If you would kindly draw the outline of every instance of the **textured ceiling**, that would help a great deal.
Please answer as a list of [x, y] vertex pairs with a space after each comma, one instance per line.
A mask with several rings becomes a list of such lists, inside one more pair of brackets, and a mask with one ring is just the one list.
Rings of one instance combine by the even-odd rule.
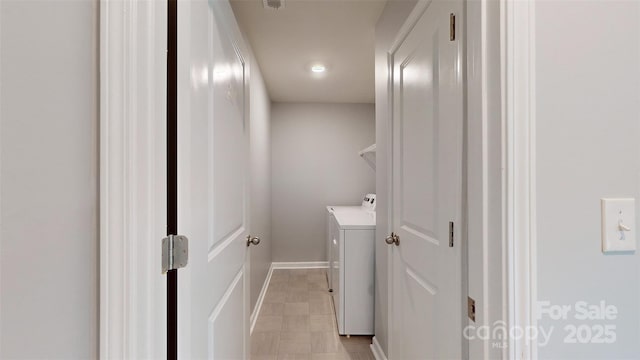
[[[232, 7], [241, 28], [247, 36], [259, 64], [272, 100], [280, 102], [317, 102], [374, 103], [374, 27], [385, 4], [385, 0], [286, 0], [285, 7], [278, 10], [264, 9], [261, 0], [231, 0]], [[310, 66], [316, 63], [321, 63], [327, 67], [326, 73], [317, 74], [310, 72]]]

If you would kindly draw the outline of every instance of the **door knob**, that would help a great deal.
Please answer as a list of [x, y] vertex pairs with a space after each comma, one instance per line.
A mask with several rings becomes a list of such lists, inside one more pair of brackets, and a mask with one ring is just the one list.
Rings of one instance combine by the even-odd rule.
[[246, 237], [247, 241], [247, 246], [254, 245], [258, 245], [260, 242], [260, 238], [258, 237], [253, 237], [250, 235], [249, 235]]
[[385, 238], [385, 242], [390, 245], [394, 245], [399, 246], [399, 241], [400, 239], [398, 235], [392, 232], [390, 235]]
[[394, 235], [392, 232], [391, 235], [390, 235], [385, 238], [385, 242], [390, 245], [394, 243]]

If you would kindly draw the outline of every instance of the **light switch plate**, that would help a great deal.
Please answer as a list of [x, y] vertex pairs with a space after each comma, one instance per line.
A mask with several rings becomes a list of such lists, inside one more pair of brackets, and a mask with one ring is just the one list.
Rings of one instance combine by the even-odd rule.
[[604, 253], [615, 252], [636, 251], [635, 199], [631, 198], [605, 198], [601, 199], [602, 217], [602, 250]]

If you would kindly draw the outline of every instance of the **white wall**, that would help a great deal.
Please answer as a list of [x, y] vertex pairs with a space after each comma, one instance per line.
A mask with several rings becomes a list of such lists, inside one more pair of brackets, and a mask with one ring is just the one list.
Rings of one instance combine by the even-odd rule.
[[382, 12], [375, 29], [375, 59], [376, 73], [375, 77], [376, 97], [375, 109], [377, 154], [376, 159], [376, 181], [377, 203], [376, 213], [377, 219], [376, 230], [375, 305], [375, 337], [385, 354], [389, 354], [388, 337], [389, 322], [388, 317], [388, 265], [389, 247], [384, 241], [385, 237], [391, 232], [391, 221], [388, 206], [391, 189], [390, 176], [391, 165], [390, 161], [391, 147], [391, 120], [388, 83], [389, 75], [387, 54], [400, 28], [415, 5], [416, 1], [401, 1], [389, 1]]
[[271, 102], [258, 65], [254, 56], [251, 56], [250, 79], [250, 146], [251, 168], [251, 210], [250, 214], [251, 228], [251, 235], [260, 237], [261, 241], [258, 246], [252, 246], [250, 250], [251, 285], [250, 294], [250, 309], [254, 308], [270, 267], [272, 242], [271, 233], [271, 135], [270, 131]]
[[[556, 327], [550, 344], [539, 348], [539, 358], [588, 359], [640, 359], [640, 254], [604, 255], [601, 251], [600, 228], [600, 197], [633, 197], [640, 201], [640, 4], [636, 1], [609, 1], [577, 2], [551, 1], [535, 3], [535, 96], [536, 137], [535, 141], [537, 224], [537, 283], [538, 299], [557, 305], [575, 305], [576, 300], [598, 305], [601, 300], [618, 308], [618, 319], [607, 321], [575, 321], [571, 312], [567, 321], [552, 321], [545, 315], [538, 325]], [[616, 326], [617, 340], [614, 344], [567, 344], [563, 342], [567, 332], [562, 327], [573, 324], [611, 324]]]
[[98, 358], [98, 65], [98, 14], [96, 1], [1, 1], [0, 6], [0, 291], [0, 358]]
[[375, 143], [374, 104], [310, 104], [274, 103], [272, 107], [272, 215], [273, 261], [280, 262], [309, 261], [326, 261], [325, 218], [327, 205], [360, 205], [363, 194], [375, 192], [375, 171], [358, 155], [358, 151]]

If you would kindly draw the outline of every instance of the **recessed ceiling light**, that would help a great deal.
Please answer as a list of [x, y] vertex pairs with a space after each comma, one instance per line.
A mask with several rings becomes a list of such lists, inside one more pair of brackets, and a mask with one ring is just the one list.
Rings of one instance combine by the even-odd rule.
[[314, 65], [311, 67], [311, 71], [315, 73], [320, 73], [325, 72], [326, 69], [325, 66], [321, 65]]

